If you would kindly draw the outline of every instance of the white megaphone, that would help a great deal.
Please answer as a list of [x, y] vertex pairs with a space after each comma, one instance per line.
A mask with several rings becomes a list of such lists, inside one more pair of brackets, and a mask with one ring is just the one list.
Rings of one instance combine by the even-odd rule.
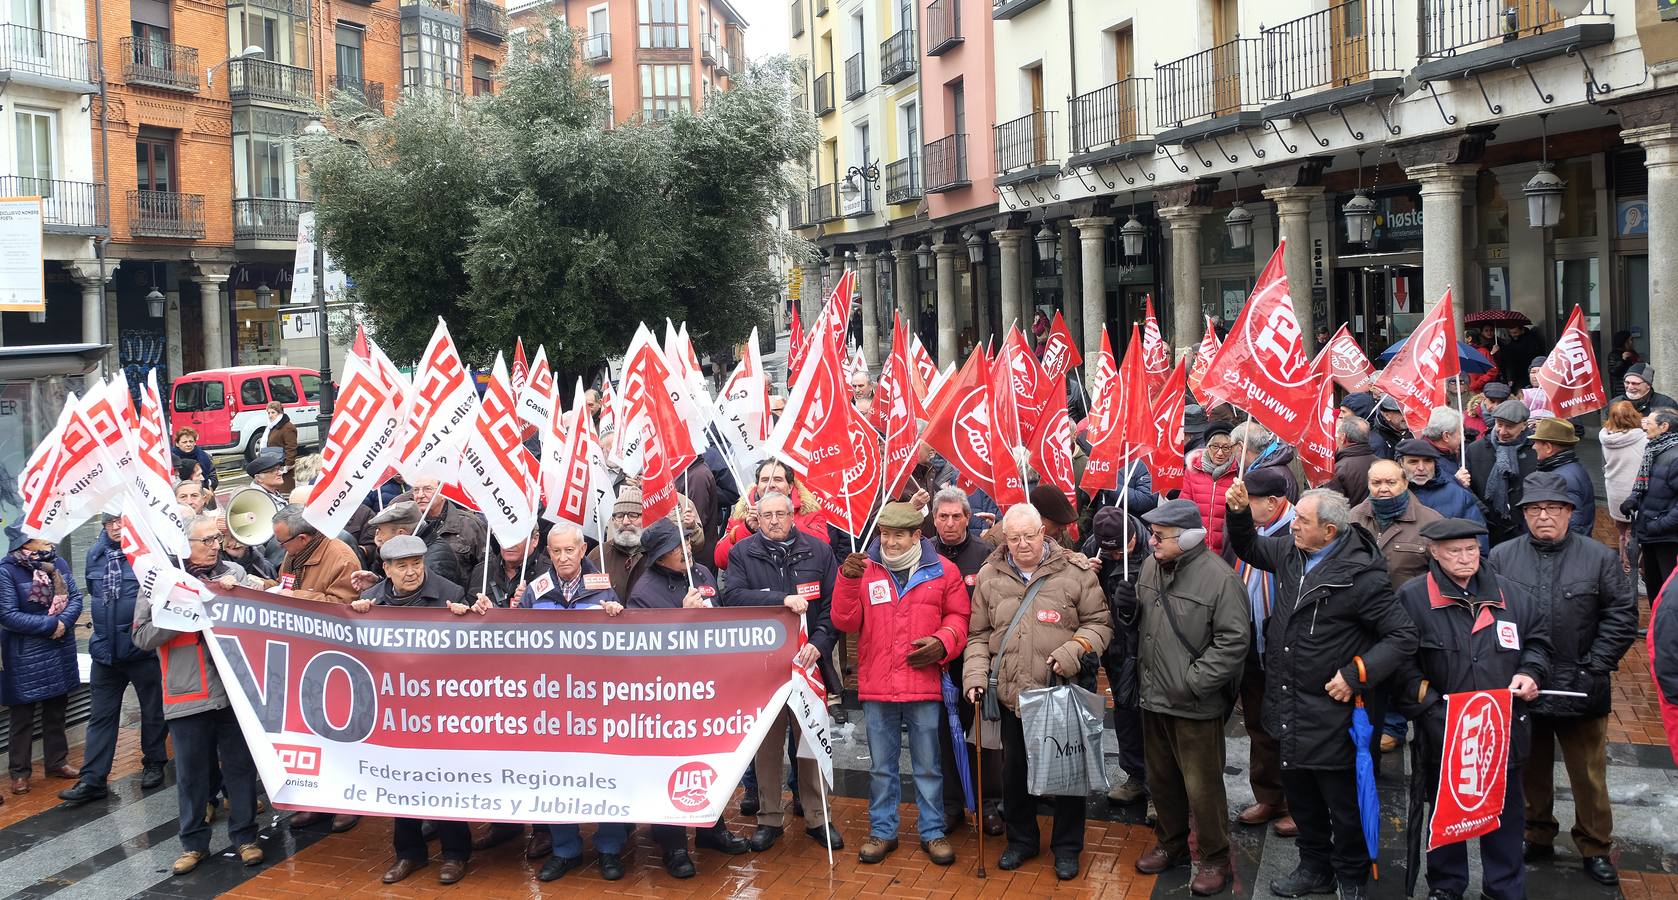
[[245, 546], [261, 546], [273, 537], [273, 516], [281, 507], [269, 493], [259, 488], [247, 488], [234, 495], [228, 504], [226, 522], [229, 534]]

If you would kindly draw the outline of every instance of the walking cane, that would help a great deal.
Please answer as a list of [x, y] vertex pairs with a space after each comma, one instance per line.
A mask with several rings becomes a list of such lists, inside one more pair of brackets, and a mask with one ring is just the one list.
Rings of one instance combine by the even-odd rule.
[[979, 707], [975, 704], [974, 713], [975, 755], [975, 795], [977, 799], [975, 813], [975, 821], [978, 838], [978, 858], [976, 872], [977, 877], [983, 879], [987, 877], [984, 861], [984, 840], [985, 836], [982, 767], [983, 752], [982, 715]]

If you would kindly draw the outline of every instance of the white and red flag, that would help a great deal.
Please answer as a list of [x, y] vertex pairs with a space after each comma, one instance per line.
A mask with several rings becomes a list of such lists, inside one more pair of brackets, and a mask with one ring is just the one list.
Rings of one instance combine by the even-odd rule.
[[1185, 392], [1187, 359], [1178, 361], [1151, 406], [1153, 435], [1148, 461], [1154, 491], [1162, 495], [1172, 490], [1181, 490], [1186, 473], [1184, 450], [1184, 412], [1186, 404]]
[[789, 386], [795, 379], [795, 374], [800, 368], [807, 350], [808, 337], [801, 324], [798, 312], [795, 308], [791, 314], [789, 325], [789, 345], [786, 359], [787, 365], [786, 369], [787, 373], [786, 381]]
[[591, 480], [589, 443], [593, 435], [592, 423], [588, 421], [587, 405], [579, 378], [570, 413], [562, 411], [556, 391], [550, 395], [551, 413], [541, 440], [542, 452], [540, 462], [541, 480], [547, 501], [543, 516], [552, 522], [565, 521], [582, 527], [589, 523], [590, 484]]
[[850, 400], [840, 364], [841, 345], [829, 339], [814, 342], [789, 396], [786, 407], [768, 441], [769, 453], [785, 461], [820, 502], [830, 522], [853, 536], [861, 536], [880, 486], [881, 471], [878, 435], [860, 418]]
[[[121, 495], [125, 485], [107, 448], [123, 441], [120, 423], [121, 412], [107, 398], [109, 382], [95, 382], [84, 398], [69, 393], [59, 426], [42, 441], [54, 445], [50, 453], [43, 453], [39, 446], [26, 465], [21, 486], [26, 505], [19, 523], [26, 534], [58, 544], [90, 516]], [[38, 464], [52, 456], [50, 469], [43, 471]]]
[[517, 414], [520, 420], [530, 427], [539, 430], [548, 425], [550, 399], [556, 388], [556, 384], [545, 350], [545, 345], [540, 345], [530, 365], [524, 384], [517, 394]]
[[1319, 353], [1319, 365], [1316, 369], [1316, 386], [1310, 423], [1296, 443], [1299, 458], [1309, 484], [1316, 486], [1324, 484], [1333, 476], [1335, 469], [1336, 428], [1339, 414], [1339, 407], [1335, 395], [1336, 381], [1332, 373], [1330, 362]]
[[477, 414], [459, 455], [459, 484], [486, 518], [491, 532], [502, 546], [510, 546], [528, 538], [536, 522], [536, 495], [538, 487], [526, 464], [527, 452], [522, 443], [522, 427], [514, 412], [514, 400], [504, 357], [498, 353]]
[[814, 345], [808, 349], [807, 354], [824, 346], [833, 348], [836, 354], [842, 352], [845, 346], [853, 299], [856, 275], [854, 271], [845, 270], [826, 299], [813, 332]]
[[885, 497], [895, 497], [902, 490], [903, 484], [914, 465], [919, 438], [916, 420], [924, 416], [911, 383], [911, 372], [904, 326], [900, 318], [894, 313], [892, 350], [885, 362], [874, 407], [881, 415], [884, 440], [883, 461], [886, 480], [884, 487]]
[[1145, 309], [1142, 330], [1142, 348], [1144, 368], [1147, 374], [1149, 397], [1157, 396], [1169, 375], [1171, 366], [1169, 346], [1163, 339], [1162, 331], [1157, 320], [1151, 294], [1145, 295]]
[[677, 504], [677, 476], [698, 457], [686, 426], [673, 403], [670, 383], [674, 377], [669, 366], [643, 326], [638, 332], [626, 364], [623, 386], [626, 418], [625, 438], [638, 438], [643, 508], [642, 522], [646, 526], [669, 514]]
[[1057, 310], [1044, 343], [1040, 360], [1042, 368], [1051, 381], [1058, 382], [1070, 371], [1081, 365], [1083, 360], [1076, 341], [1073, 337], [1059, 310]]
[[179, 555], [186, 553], [185, 525], [187, 520], [171, 489], [174, 480], [166, 424], [155, 371], [151, 370], [141, 388], [141, 401], [132, 433], [135, 463], [129, 488], [132, 504], [126, 511], [145, 521], [152, 532], [158, 536], [167, 551]]
[[[909, 356], [915, 389], [923, 408], [929, 405], [935, 384], [939, 381], [940, 372], [917, 334], [910, 338]], [[906, 332], [912, 328], [911, 323], [905, 323]]]
[[[1091, 417], [1089, 458], [1080, 487], [1093, 494], [1097, 490], [1119, 488], [1123, 472], [1129, 461], [1147, 457], [1152, 447], [1154, 437], [1152, 399], [1148, 390], [1139, 326], [1135, 323], [1124, 359], [1113, 377], [1101, 378], [1095, 407], [1101, 409], [1101, 418]], [[1103, 357], [1097, 365], [1106, 365], [1111, 357], [1111, 349], [1104, 334]]]
[[345, 357], [334, 410], [323, 445], [321, 474], [304, 511], [304, 517], [323, 534], [335, 535], [343, 531], [365, 497], [381, 485], [395, 459], [396, 443], [402, 423], [400, 387], [391, 384], [379, 372], [374, 361], [352, 353]]
[[1552, 409], [1558, 417], [1571, 418], [1588, 413], [1606, 406], [1608, 399], [1581, 307], [1576, 304], [1538, 376], [1538, 384], [1549, 398]]
[[68, 427], [76, 397], [71, 393], [66, 399], [54, 428], [43, 437], [31, 453], [19, 475], [19, 492], [24, 500], [24, 506], [19, 515], [19, 525], [25, 533], [34, 536], [43, 536], [63, 515], [64, 498], [52, 479], [61, 453], [62, 436]]
[[704, 377], [686, 334], [685, 322], [679, 331], [667, 317], [662, 358], [670, 374], [666, 382], [667, 392], [680, 420], [688, 430], [690, 443], [701, 453], [710, 445], [707, 430], [711, 401], [704, 384]]
[[1208, 316], [1205, 320], [1205, 327], [1202, 340], [1196, 352], [1193, 364], [1186, 377], [1186, 385], [1197, 397], [1201, 396], [1201, 384], [1211, 362], [1216, 356], [1221, 344], [1218, 338], [1214, 320]]
[[440, 318], [415, 373], [408, 407], [397, 444], [396, 465], [408, 483], [422, 476], [431, 475], [447, 481], [455, 474], [449, 463], [457, 459], [478, 414], [480, 405], [471, 375], [462, 362], [445, 322]]
[[[1349, 392], [1364, 392], [1373, 382], [1376, 370], [1351, 334], [1348, 326], [1344, 322], [1319, 352], [1319, 359], [1327, 353], [1327, 364], [1332, 377], [1339, 386]], [[1319, 366], [1318, 362], [1313, 360], [1313, 368]]]
[[929, 421], [923, 439], [973, 485], [994, 498], [992, 430], [990, 422], [988, 369], [982, 350], [975, 349], [961, 369], [944, 383], [944, 388], [928, 410]]
[[1411, 429], [1419, 433], [1425, 427], [1434, 409], [1445, 404], [1447, 380], [1460, 374], [1460, 360], [1453, 331], [1452, 294], [1448, 287], [1440, 302], [1422, 319], [1375, 381], [1376, 387], [1397, 400]]
[[529, 367], [521, 336], [516, 339], [515, 349], [510, 374], [510, 387], [515, 398], [521, 393], [528, 379]]
[[1245, 411], [1287, 443], [1296, 442], [1310, 422], [1310, 408], [1315, 386], [1283, 265], [1286, 242], [1284, 238], [1265, 267], [1254, 290], [1205, 373], [1201, 395], [1211, 402], [1227, 402]]
[[[1506, 796], [1512, 720], [1512, 693], [1506, 689], [1445, 694], [1445, 731], [1433, 812], [1429, 825], [1428, 850], [1492, 832], [1498, 828]], [[1500, 646], [1517, 649], [1531, 635], [1519, 635], [1514, 622], [1496, 621]], [[1430, 577], [1430, 589], [1438, 604], [1445, 602]]]
[[766, 449], [770, 428], [770, 415], [768, 401], [768, 374], [764, 367], [758, 343], [758, 331], [754, 328], [743, 355], [715, 401], [713, 419], [724, 453], [739, 470], [737, 477], [754, 469], [758, 462], [767, 457]]

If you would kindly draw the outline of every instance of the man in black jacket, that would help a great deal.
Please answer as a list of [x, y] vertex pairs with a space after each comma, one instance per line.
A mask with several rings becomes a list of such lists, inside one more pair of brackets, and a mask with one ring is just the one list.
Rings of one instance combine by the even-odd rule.
[[1082, 548], [1085, 555], [1098, 561], [1097, 577], [1109, 602], [1114, 636], [1100, 656], [1113, 700], [1114, 733], [1119, 749], [1119, 762], [1127, 777], [1123, 783], [1115, 784], [1107, 794], [1110, 801], [1123, 805], [1135, 803], [1148, 795], [1144, 766], [1137, 661], [1139, 649], [1136, 586], [1142, 564], [1149, 556], [1146, 530], [1141, 520], [1130, 515], [1127, 530], [1123, 510], [1106, 506], [1095, 513], [1091, 535]]
[[1548, 610], [1552, 643], [1548, 687], [1585, 694], [1581, 697], [1543, 696], [1532, 705], [1532, 746], [1523, 786], [1526, 797], [1526, 861], [1554, 857], [1553, 841], [1560, 828], [1553, 811], [1553, 768], [1555, 744], [1559, 741], [1575, 800], [1575, 823], [1571, 833], [1587, 874], [1604, 886], [1619, 883], [1609, 855], [1612, 847], [1612, 813], [1606, 783], [1606, 727], [1611, 705], [1611, 675], [1634, 640], [1637, 624], [1635, 593], [1616, 551], [1567, 527], [1574, 500], [1566, 482], [1557, 472], [1537, 472], [1525, 480], [1522, 503], [1528, 534], [1500, 545], [1490, 554], [1493, 566], [1505, 580], [1518, 585]]
[[1245, 485], [1237, 479], [1228, 491], [1226, 526], [1233, 549], [1242, 561], [1275, 574], [1276, 590], [1265, 625], [1263, 725], [1280, 742], [1283, 791], [1298, 829], [1299, 868], [1269, 885], [1272, 894], [1289, 898], [1339, 889], [1341, 898], [1363, 898], [1371, 863], [1358, 814], [1354, 745], [1349, 736], [1355, 694], [1363, 693], [1371, 721], [1379, 722], [1384, 712], [1385, 682], [1415, 650], [1416, 629], [1394, 598], [1385, 563], [1373, 536], [1354, 523], [1345, 497], [1328, 489], [1306, 491], [1296, 505], [1292, 534], [1261, 537], [1256, 530]]
[[[824, 657], [832, 653], [837, 636], [830, 619], [830, 605], [838, 570], [829, 545], [817, 536], [805, 534], [793, 524], [794, 501], [785, 495], [771, 492], [758, 499], [759, 531], [734, 545], [728, 554], [727, 581], [721, 600], [727, 606], [784, 606], [806, 616], [809, 647]], [[771, 848], [785, 830], [784, 798], [779, 788], [784, 774], [784, 750], [791, 713], [784, 709], [777, 714], [755, 757], [761, 804], [757, 816], [758, 826], [751, 840], [752, 849], [760, 852]], [[833, 824], [823, 820], [818, 804], [805, 804], [806, 833], [834, 851], [843, 848], [843, 839]], [[798, 758], [797, 762], [799, 794], [806, 799], [817, 796], [820, 772], [814, 759]]]
[[1473, 493], [1483, 506], [1491, 546], [1518, 537], [1525, 526], [1519, 512], [1522, 481], [1537, 468], [1537, 456], [1527, 436], [1527, 426], [1531, 411], [1519, 400], [1506, 400], [1493, 408], [1487, 434], [1467, 447], [1466, 457]]
[[[1549, 670], [1550, 639], [1546, 607], [1521, 586], [1498, 575], [1491, 567], [1482, 567], [1478, 537], [1485, 527], [1462, 519], [1443, 519], [1423, 527], [1422, 535], [1430, 541], [1430, 573], [1412, 579], [1399, 590], [1399, 599], [1418, 631], [1418, 649], [1405, 659], [1393, 690], [1397, 708], [1418, 725], [1417, 742], [1425, 770], [1411, 784], [1424, 786], [1431, 795], [1437, 785], [1446, 724], [1446, 694], [1509, 689], [1514, 695], [1504, 804], [1497, 829], [1478, 838], [1483, 870], [1481, 895], [1489, 900], [1522, 900], [1526, 897], [1521, 849], [1522, 771], [1530, 743], [1530, 725], [1526, 704], [1536, 699]], [[1427, 876], [1430, 900], [1461, 900], [1469, 882], [1466, 841], [1444, 845], [1427, 853]]]
[[[928, 518], [933, 544], [940, 556], [954, 564], [971, 594], [978, 573], [994, 548], [971, 531], [972, 509], [967, 494], [959, 488], [947, 486], [938, 490], [931, 502]], [[982, 818], [987, 835], [1002, 835], [1006, 829], [999, 811], [1002, 762], [999, 748], [987, 748], [982, 770], [984, 777], [982, 792], [987, 799]], [[959, 742], [968, 753], [970, 771], [976, 766], [972, 748], [951, 732], [947, 715], [940, 719], [941, 762], [944, 773], [956, 772], [955, 748]], [[947, 777], [943, 780], [946, 821], [953, 830], [964, 820], [964, 795], [959, 778]], [[964, 696], [958, 699], [958, 711], [965, 728], [972, 728], [973, 707]], [[948, 670], [953, 682], [960, 684], [962, 660], [958, 658], [950, 663]]]

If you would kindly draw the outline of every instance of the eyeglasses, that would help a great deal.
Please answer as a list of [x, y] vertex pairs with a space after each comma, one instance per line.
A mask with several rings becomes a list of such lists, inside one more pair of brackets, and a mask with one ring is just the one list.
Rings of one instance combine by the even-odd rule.
[[1042, 539], [1043, 531], [1039, 530], [1028, 534], [1013, 535], [1006, 537], [1006, 543], [1012, 546], [1029, 546], [1038, 542]]
[[191, 542], [207, 546], [219, 545], [223, 543], [223, 538], [219, 535], [213, 535], [203, 538], [191, 539]]
[[1171, 541], [1175, 541], [1179, 539], [1179, 535], [1162, 535], [1156, 532], [1149, 531], [1148, 539], [1151, 543], [1162, 544]]
[[1210, 452], [1229, 452], [1234, 450], [1236, 445], [1233, 443], [1223, 443], [1210, 443], [1205, 448]]
[[793, 515], [787, 511], [761, 511], [757, 514], [761, 520], [777, 520], [785, 518], [789, 518]]
[[641, 517], [641, 513], [636, 512], [632, 513], [614, 513], [612, 517], [613, 522], [622, 521], [635, 520]]
[[1525, 512], [1535, 513], [1541, 516], [1556, 517], [1570, 516], [1570, 508], [1561, 504], [1547, 503], [1525, 505]]

